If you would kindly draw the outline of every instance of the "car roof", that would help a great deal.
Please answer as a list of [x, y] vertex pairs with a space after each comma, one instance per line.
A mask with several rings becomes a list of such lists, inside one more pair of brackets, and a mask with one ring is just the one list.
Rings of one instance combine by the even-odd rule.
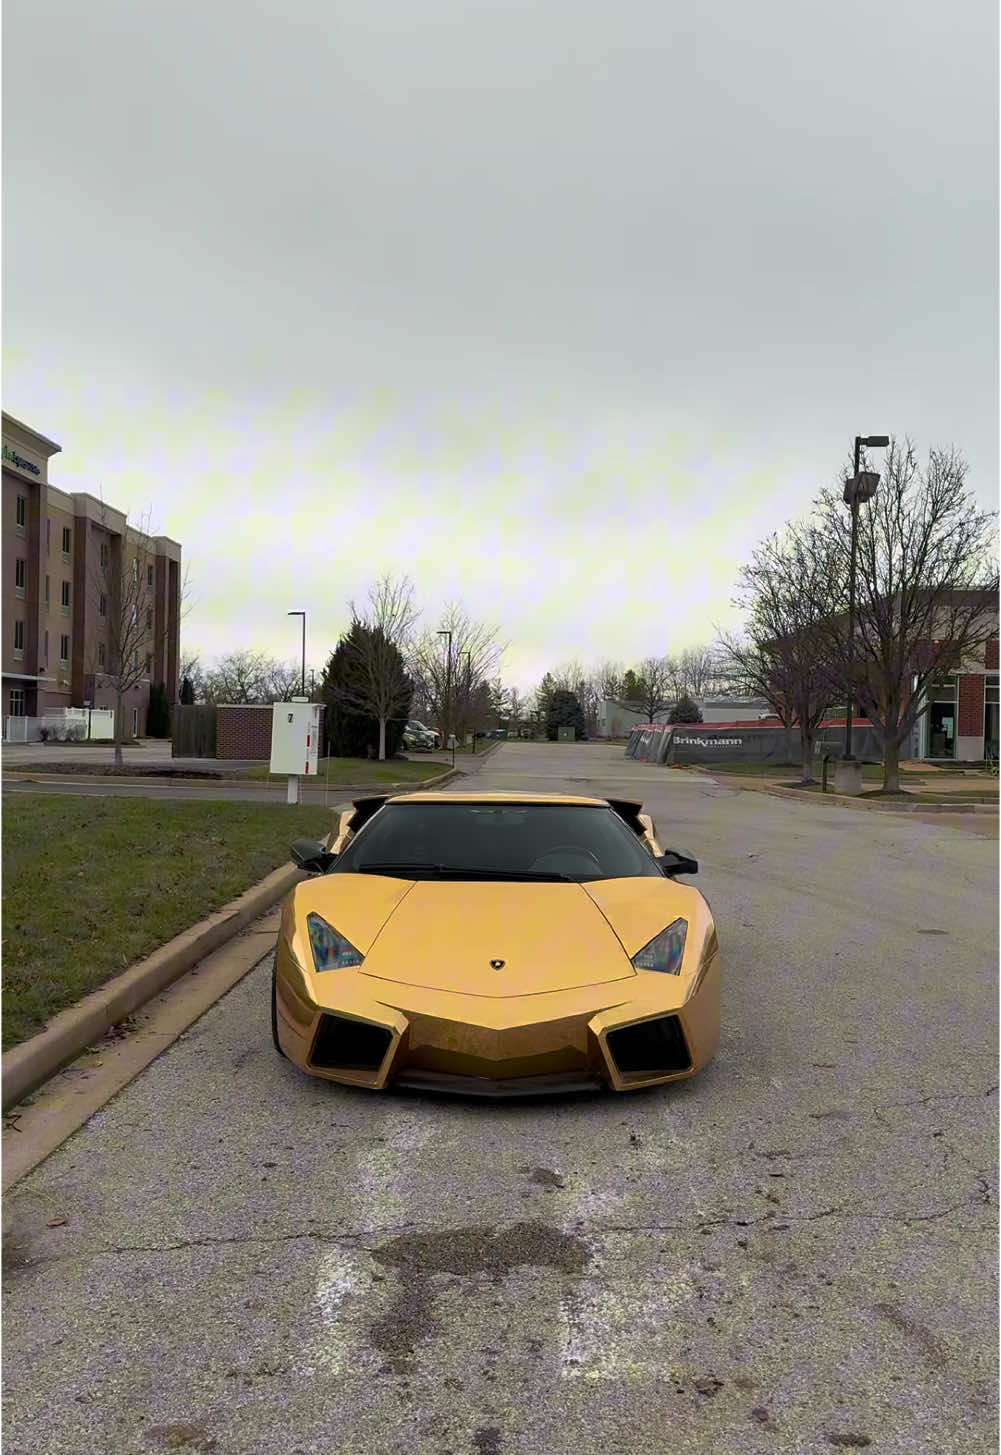
[[386, 798], [389, 803], [425, 803], [429, 802], [444, 803], [470, 803], [565, 804], [608, 807], [608, 800], [599, 798], [573, 795], [534, 793], [522, 793], [509, 791], [487, 792], [448, 792], [441, 791], [399, 794]]

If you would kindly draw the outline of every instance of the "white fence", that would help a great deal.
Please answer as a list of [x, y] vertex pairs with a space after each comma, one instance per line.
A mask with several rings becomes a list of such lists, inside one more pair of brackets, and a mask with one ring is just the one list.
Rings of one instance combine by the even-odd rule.
[[49, 741], [112, 741], [114, 737], [114, 709], [71, 709], [57, 713], [47, 714], [41, 717], [9, 716], [4, 718], [4, 741], [10, 743], [27, 743]]

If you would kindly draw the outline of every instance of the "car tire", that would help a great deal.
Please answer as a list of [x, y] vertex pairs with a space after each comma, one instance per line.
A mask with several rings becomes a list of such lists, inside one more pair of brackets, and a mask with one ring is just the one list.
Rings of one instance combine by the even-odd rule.
[[279, 1055], [287, 1060], [287, 1056], [279, 1043], [278, 1028], [277, 995], [277, 962], [272, 969], [271, 994], [271, 1027], [274, 1046]]

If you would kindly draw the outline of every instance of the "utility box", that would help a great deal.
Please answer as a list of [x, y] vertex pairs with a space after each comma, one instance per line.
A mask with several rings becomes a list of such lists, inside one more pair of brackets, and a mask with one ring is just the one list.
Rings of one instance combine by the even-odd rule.
[[272, 736], [270, 768], [271, 773], [295, 776], [311, 776], [317, 773], [322, 705], [309, 703], [306, 699], [294, 699], [290, 702], [273, 704]]
[[573, 726], [559, 725], [557, 731], [557, 740], [562, 742], [565, 741], [575, 741], [576, 737], [576, 730]]

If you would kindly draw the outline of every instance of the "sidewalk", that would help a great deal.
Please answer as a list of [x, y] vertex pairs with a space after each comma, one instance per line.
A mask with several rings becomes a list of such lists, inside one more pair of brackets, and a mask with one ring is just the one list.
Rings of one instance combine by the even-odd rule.
[[[880, 781], [864, 781], [862, 796], [837, 795], [833, 790], [833, 771], [829, 777], [828, 793], [794, 786], [798, 775], [795, 766], [764, 775], [730, 774], [716, 770], [710, 765], [691, 765], [696, 772], [727, 786], [789, 798], [830, 803], [862, 810], [904, 813], [971, 813], [996, 814], [998, 810], [998, 778], [971, 770], [962, 776], [949, 770], [930, 769], [923, 763], [903, 763], [900, 768], [919, 773], [921, 777], [902, 777], [901, 788], [914, 796], [910, 799], [882, 799], [874, 795], [880, 786]], [[986, 794], [991, 796], [988, 802], [963, 801], [963, 795]], [[933, 794], [953, 801], [929, 801], [923, 794]]]

